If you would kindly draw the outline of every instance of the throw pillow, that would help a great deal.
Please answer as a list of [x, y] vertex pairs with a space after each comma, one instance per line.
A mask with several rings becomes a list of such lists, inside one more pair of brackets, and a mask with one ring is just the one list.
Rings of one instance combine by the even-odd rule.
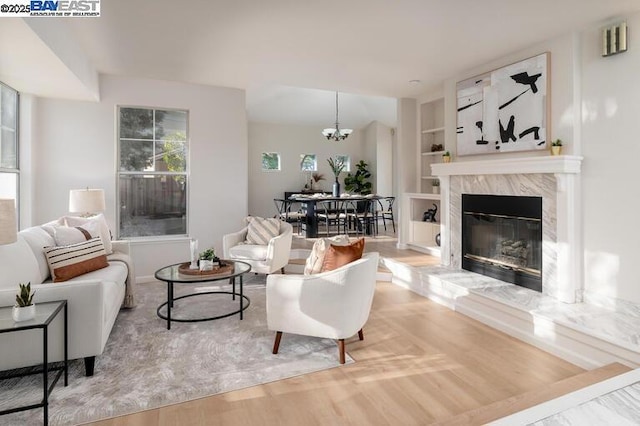
[[85, 225], [73, 227], [63, 226], [47, 226], [45, 229], [53, 235], [56, 246], [63, 246], [77, 243], [89, 240], [90, 238], [101, 237], [101, 231], [99, 223], [95, 222], [87, 222]]
[[338, 235], [333, 237], [317, 239], [313, 246], [310, 254], [306, 261], [304, 271], [304, 275], [308, 275], [320, 273], [327, 249], [331, 244], [341, 246], [345, 246], [351, 244], [348, 235]]
[[249, 216], [251, 217], [247, 217], [248, 225], [248, 229], [246, 239], [246, 244], [267, 245], [271, 239], [279, 235], [280, 231], [280, 219], [272, 218], [267, 219], [259, 217]]
[[365, 241], [363, 237], [354, 243], [347, 246], [342, 246], [330, 245], [326, 251], [321, 272], [331, 271], [361, 258], [363, 253]]
[[99, 224], [100, 232], [107, 256], [113, 252], [111, 240], [111, 233], [110, 231], [104, 215], [101, 213], [91, 217], [86, 218], [82, 217], [70, 216], [64, 216], [64, 222], [67, 226], [72, 227], [80, 226], [82, 227], [88, 223], [94, 222]]
[[104, 246], [100, 237], [96, 237], [84, 242], [63, 246], [49, 247], [45, 247], [44, 250], [51, 273], [52, 278], [54, 282], [62, 282], [83, 274], [109, 266], [108, 265]]

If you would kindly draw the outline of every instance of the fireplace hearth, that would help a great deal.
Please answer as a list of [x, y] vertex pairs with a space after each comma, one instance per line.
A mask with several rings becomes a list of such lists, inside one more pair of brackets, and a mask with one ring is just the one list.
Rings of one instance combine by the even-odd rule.
[[542, 288], [542, 197], [466, 194], [462, 194], [462, 268], [541, 292]]

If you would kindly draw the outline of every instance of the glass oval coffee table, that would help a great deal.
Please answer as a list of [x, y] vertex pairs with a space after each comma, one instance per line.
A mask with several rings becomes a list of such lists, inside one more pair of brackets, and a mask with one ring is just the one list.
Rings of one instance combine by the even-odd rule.
[[[167, 302], [166, 302], [157, 307], [157, 315], [161, 318], [167, 320], [167, 329], [171, 329], [171, 322], [195, 322], [215, 320], [231, 316], [239, 313], [241, 321], [243, 318], [243, 312], [250, 304], [250, 299], [243, 294], [243, 275], [251, 270], [251, 265], [245, 262], [228, 260], [222, 260], [223, 264], [232, 267], [220, 273], [206, 274], [198, 274], [197, 271], [185, 271], [184, 267], [185, 263], [180, 263], [164, 267], [155, 272], [155, 278], [159, 280], [167, 282]], [[199, 296], [207, 294], [227, 294], [232, 296], [232, 301], [239, 295], [239, 309], [225, 314], [212, 317], [189, 319], [185, 319], [171, 318], [171, 310], [176, 300]], [[232, 291], [215, 291], [199, 292], [174, 298], [174, 284], [196, 284], [224, 280], [230, 280], [232, 287]], [[239, 293], [236, 293], [236, 278], [239, 278]], [[160, 312], [165, 305], [167, 307], [166, 316]]]

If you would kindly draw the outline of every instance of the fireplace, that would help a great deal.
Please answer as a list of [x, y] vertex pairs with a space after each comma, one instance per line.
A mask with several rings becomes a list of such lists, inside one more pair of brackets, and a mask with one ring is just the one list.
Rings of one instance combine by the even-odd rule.
[[542, 288], [542, 197], [462, 194], [462, 268], [541, 292]]

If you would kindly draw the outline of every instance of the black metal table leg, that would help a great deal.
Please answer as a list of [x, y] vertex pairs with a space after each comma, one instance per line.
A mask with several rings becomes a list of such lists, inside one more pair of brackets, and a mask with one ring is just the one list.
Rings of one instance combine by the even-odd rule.
[[[243, 318], [243, 310], [242, 308], [244, 295], [243, 297], [243, 277], [241, 274], [239, 277], [240, 281], [239, 285], [240, 289], [240, 299], [239, 297], [240, 303], [240, 320], [244, 319]], [[234, 294], [235, 292], [235, 287], [234, 289]]]
[[68, 315], [67, 311], [68, 311], [67, 303], [65, 301], [64, 310], [64, 386], [66, 387], [68, 384], [68, 330], [67, 326], [68, 322]]
[[43, 331], [43, 403], [43, 423], [45, 426], [48, 425], [48, 328], [44, 326]]
[[167, 283], [168, 287], [167, 288], [167, 329], [170, 330], [171, 328], [171, 308], [173, 304], [173, 282], [169, 281]]
[[232, 283], [232, 300], [235, 300], [236, 286], [235, 276], [231, 279]]

